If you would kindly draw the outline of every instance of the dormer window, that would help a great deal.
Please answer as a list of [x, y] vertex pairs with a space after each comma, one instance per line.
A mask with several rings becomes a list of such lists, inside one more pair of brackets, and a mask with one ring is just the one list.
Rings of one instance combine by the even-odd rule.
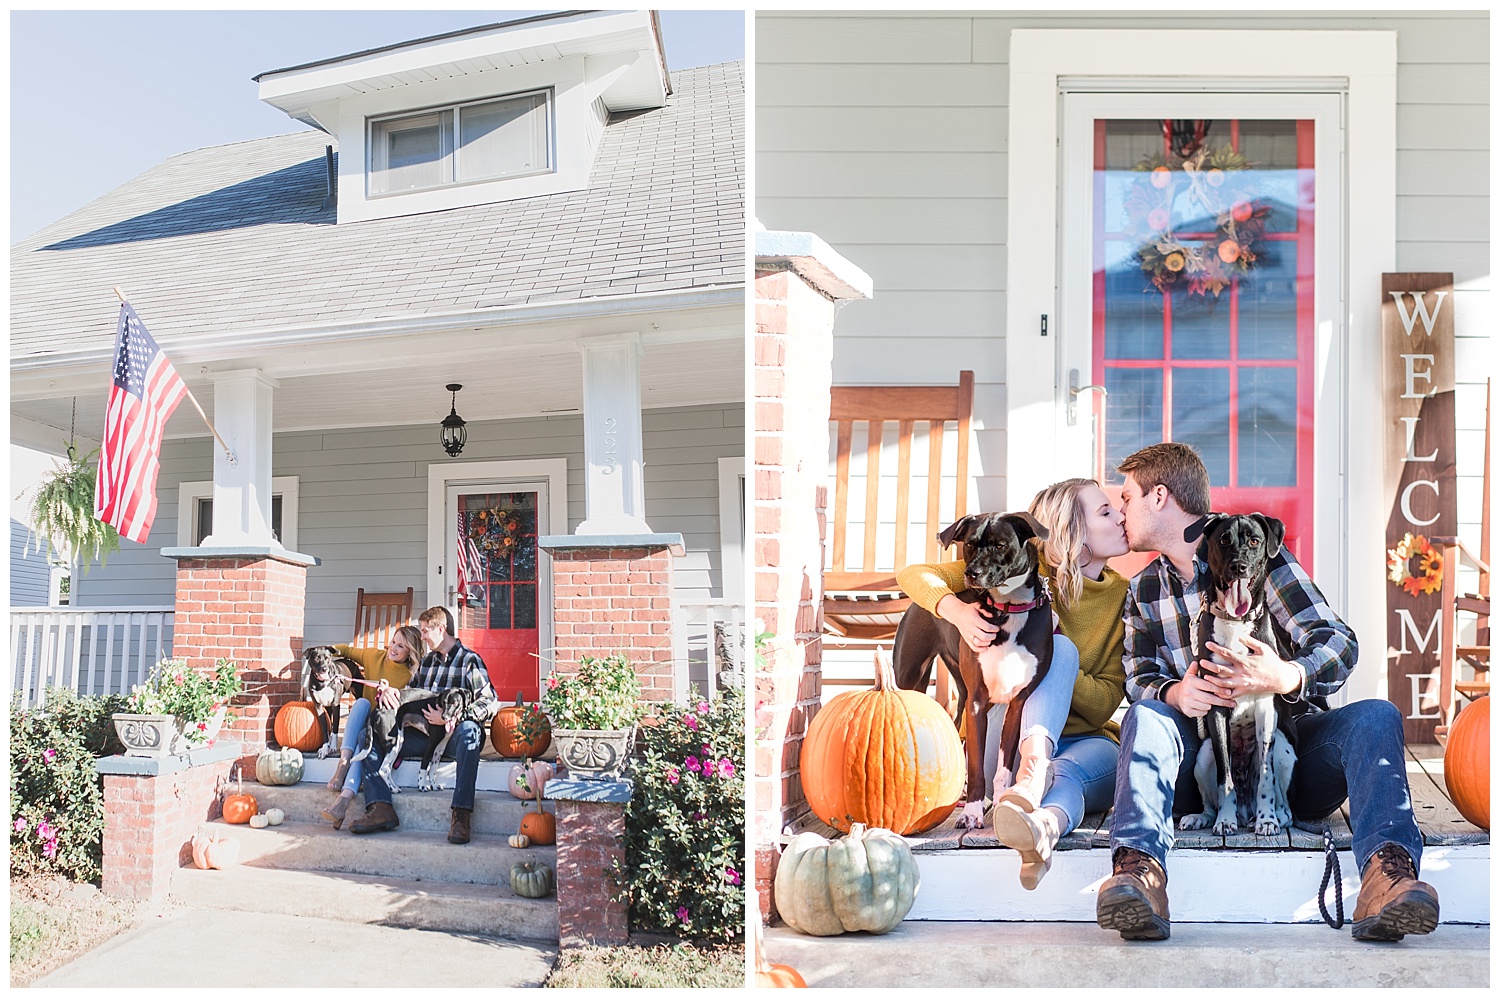
[[369, 194], [376, 196], [548, 173], [553, 170], [551, 131], [551, 89], [493, 99], [469, 102], [369, 120]]

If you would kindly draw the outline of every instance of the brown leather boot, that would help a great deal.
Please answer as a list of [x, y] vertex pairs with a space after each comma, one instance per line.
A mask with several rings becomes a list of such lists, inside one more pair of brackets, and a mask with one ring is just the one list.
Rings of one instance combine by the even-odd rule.
[[1148, 854], [1122, 846], [1115, 851], [1113, 862], [1114, 875], [1101, 885], [1097, 898], [1096, 919], [1101, 928], [1119, 931], [1124, 940], [1164, 940], [1170, 937], [1170, 919], [1166, 889], [1167, 876], [1161, 865]]
[[452, 808], [452, 815], [448, 840], [451, 844], [467, 844], [471, 837], [471, 825], [472, 809]]
[[1439, 920], [1439, 899], [1434, 888], [1418, 879], [1411, 856], [1399, 845], [1387, 844], [1376, 851], [1366, 864], [1352, 921], [1352, 937], [1357, 940], [1376, 941], [1398, 941], [1406, 934], [1427, 934], [1435, 929]]
[[353, 833], [362, 834], [396, 829], [399, 825], [399, 820], [393, 807], [390, 803], [379, 801], [368, 805], [364, 815], [351, 823], [350, 828]]

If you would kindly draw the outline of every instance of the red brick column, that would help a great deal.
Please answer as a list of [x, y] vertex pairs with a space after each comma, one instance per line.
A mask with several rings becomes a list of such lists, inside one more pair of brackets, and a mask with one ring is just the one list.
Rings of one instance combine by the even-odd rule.
[[198, 764], [191, 764], [183, 757], [169, 757], [160, 760], [135, 757], [110, 757], [99, 762], [104, 784], [103, 891], [110, 895], [137, 900], [160, 899], [169, 892], [174, 871], [189, 861], [191, 839], [203, 822], [219, 817], [222, 803], [218, 792], [238, 757], [238, 749], [227, 744], [215, 749], [203, 750], [191, 756]]
[[590, 791], [587, 781], [562, 780], [548, 782], [548, 797], [554, 800], [558, 825], [556, 889], [560, 945], [567, 946], [584, 944], [623, 945], [629, 938], [628, 906], [615, 897], [617, 890], [614, 871], [617, 864], [624, 864], [625, 803], [628, 799], [628, 784], [613, 781], [595, 782], [593, 788], [609, 785], [625, 796], [620, 800], [603, 801], [556, 799], [552, 791], [564, 792], [563, 784], [579, 786], [582, 794]]
[[293, 553], [290, 560], [258, 553], [226, 555], [212, 549], [169, 549], [165, 553], [178, 559], [173, 640], [173, 656], [188, 660], [195, 669], [211, 670], [220, 657], [235, 660], [247, 691], [232, 706], [239, 719], [225, 728], [220, 736], [242, 742], [247, 759], [255, 755], [271, 741], [276, 710], [297, 696], [300, 676], [307, 566], [315, 560]]
[[772, 891], [782, 829], [809, 813], [800, 780], [799, 754], [804, 734], [821, 700], [822, 566], [827, 498], [828, 428], [832, 374], [832, 332], [838, 300], [867, 296], [868, 279], [806, 233], [757, 233], [754, 365], [755, 381], [755, 602], [761, 630], [771, 633], [755, 683], [754, 815], [755, 883], [761, 918], [768, 922], [776, 915]]
[[681, 535], [641, 535], [634, 544], [626, 544], [631, 538], [592, 538], [574, 535], [542, 537], [538, 544], [552, 556], [555, 670], [572, 673], [583, 656], [601, 657], [623, 652], [635, 667], [646, 700], [672, 700], [674, 691], [672, 596], [674, 574], [673, 558], [682, 553]]

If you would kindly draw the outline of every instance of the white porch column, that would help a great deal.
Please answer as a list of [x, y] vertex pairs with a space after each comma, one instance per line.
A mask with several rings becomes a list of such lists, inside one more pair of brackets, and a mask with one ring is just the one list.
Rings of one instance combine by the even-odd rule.
[[246, 545], [281, 547], [274, 539], [271, 526], [272, 482], [272, 391], [279, 383], [256, 369], [215, 373], [214, 424], [237, 460], [231, 465], [222, 448], [215, 443], [213, 487], [213, 530], [203, 543], [204, 547]]
[[642, 349], [638, 333], [629, 333], [584, 338], [578, 342], [583, 358], [586, 483], [586, 518], [576, 530], [579, 535], [652, 533], [644, 517], [643, 455], [639, 368]]

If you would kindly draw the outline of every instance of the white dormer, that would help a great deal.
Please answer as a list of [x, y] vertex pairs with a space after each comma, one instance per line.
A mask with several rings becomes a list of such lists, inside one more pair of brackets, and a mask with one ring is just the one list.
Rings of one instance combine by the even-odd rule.
[[338, 148], [338, 222], [414, 214], [586, 189], [593, 158], [611, 112], [662, 107], [670, 89], [655, 11], [598, 11], [547, 15], [446, 34], [258, 75], [261, 100], [335, 137]]

